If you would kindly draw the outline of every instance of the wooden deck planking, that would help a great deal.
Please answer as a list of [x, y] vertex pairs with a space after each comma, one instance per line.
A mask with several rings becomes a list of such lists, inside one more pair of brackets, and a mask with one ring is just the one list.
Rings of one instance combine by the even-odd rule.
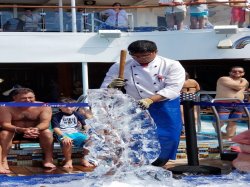
[[[90, 172], [94, 171], [94, 168], [89, 168], [79, 165], [74, 165], [74, 167], [69, 169], [70, 168], [64, 168], [61, 166], [59, 166], [55, 169], [46, 169], [42, 167], [22, 166], [10, 166], [10, 170], [13, 172], [10, 174], [7, 175], [9, 176], [27, 176], [41, 174], [70, 174], [79, 173]], [[200, 159], [199, 161], [200, 165], [205, 165], [217, 167], [221, 168], [223, 170], [227, 170], [232, 167], [232, 162], [230, 161], [225, 161], [218, 159]], [[179, 160], [169, 161], [168, 163], [164, 168], [168, 169], [169, 168], [181, 165], [187, 165], [187, 160], [185, 159], [177, 159]]]
[[24, 166], [10, 166], [11, 174], [8, 174], [8, 176], [26, 176], [42, 174], [63, 174], [76, 173], [91, 172], [95, 169], [93, 168], [89, 168], [79, 165], [74, 165], [74, 167], [72, 168], [64, 168], [60, 166], [55, 168], [56, 169], [47, 169], [43, 167]]
[[10, 166], [10, 169], [12, 173], [7, 175], [12, 176], [23, 176], [32, 175], [32, 172], [31, 171], [26, 168], [28, 167], [18, 166]]
[[66, 173], [60, 168], [62, 167], [58, 167], [51, 169], [46, 168], [42, 167], [34, 167], [30, 166], [26, 168], [32, 172], [34, 173], [32, 174], [62, 174]]
[[94, 168], [96, 167], [85, 167], [81, 165], [77, 165], [75, 166], [74, 167], [74, 168], [82, 171], [83, 172], [90, 172], [94, 171]]

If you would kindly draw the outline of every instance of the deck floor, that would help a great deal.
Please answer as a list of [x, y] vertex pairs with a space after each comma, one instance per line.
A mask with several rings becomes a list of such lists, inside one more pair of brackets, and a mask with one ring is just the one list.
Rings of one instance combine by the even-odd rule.
[[[11, 174], [8, 174], [8, 176], [27, 176], [41, 174], [70, 174], [79, 173], [90, 172], [94, 171], [94, 168], [89, 168], [79, 165], [73, 165], [75, 166], [71, 169], [64, 168], [61, 166], [59, 166], [55, 169], [46, 169], [40, 166], [10, 166]], [[205, 165], [209, 166], [218, 167], [226, 171], [232, 168], [232, 166], [231, 161], [225, 161], [218, 159], [200, 159], [199, 162], [200, 165]], [[187, 165], [187, 160], [185, 159], [177, 159], [179, 160], [169, 161], [168, 163], [165, 167], [166, 169], [177, 166], [183, 165]]]
[[11, 174], [8, 174], [8, 176], [27, 176], [41, 174], [68, 174], [88, 172], [91, 172], [95, 169], [93, 168], [89, 168], [79, 165], [74, 165], [74, 166], [72, 169], [64, 168], [61, 166], [58, 167], [54, 169], [48, 169], [38, 166], [10, 166]]
[[[203, 166], [211, 166], [221, 168], [221, 169], [226, 171], [232, 168], [232, 163], [233, 162], [224, 160], [216, 159], [209, 159], [205, 158], [203, 159], [199, 159], [199, 165], [201, 166], [205, 165]], [[173, 167], [183, 165], [188, 165], [187, 163], [187, 159], [176, 159], [178, 160], [170, 161], [166, 166], [167, 169]]]
[[[74, 167], [71, 169], [63, 168], [61, 164], [58, 163], [58, 167], [55, 169], [51, 170], [43, 168], [41, 163], [39, 161], [34, 164], [35, 165], [24, 166], [20, 165], [16, 166], [10, 165], [11, 174], [8, 174], [8, 176], [28, 176], [32, 175], [51, 174], [68, 174], [81, 173], [90, 172], [94, 171], [94, 168], [88, 168], [75, 163]], [[203, 151], [203, 148], [205, 153], [206, 154], [210, 155], [207, 157], [200, 157], [199, 160], [199, 164], [202, 165], [217, 167], [221, 168], [223, 170], [229, 170], [233, 167], [231, 161], [226, 161], [220, 160], [219, 153], [209, 153], [208, 148], [209, 147], [217, 147], [217, 140], [211, 140], [206, 137], [207, 136], [201, 135], [200, 136], [207, 138], [198, 141], [198, 147], [200, 147]], [[164, 168], [168, 169], [169, 168], [181, 165], [188, 165], [187, 162], [187, 158], [181, 155], [186, 153], [184, 153], [180, 152], [180, 155], [177, 160], [172, 161], [168, 162], [168, 163]], [[180, 144], [179, 151], [185, 151], [185, 138], [183, 138]]]

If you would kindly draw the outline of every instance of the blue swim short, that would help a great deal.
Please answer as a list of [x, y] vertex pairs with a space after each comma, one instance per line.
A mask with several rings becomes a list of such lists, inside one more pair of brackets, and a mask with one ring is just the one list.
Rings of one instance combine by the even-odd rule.
[[[80, 132], [75, 132], [77, 133], [64, 133], [64, 136], [66, 136], [72, 139], [73, 141], [73, 145], [78, 148], [84, 147], [83, 146], [88, 138], [89, 137], [85, 134]], [[56, 136], [58, 141], [60, 144], [61, 146], [62, 144], [62, 140], [57, 136]]]
[[220, 106], [216, 106], [217, 111], [221, 120], [224, 120], [236, 118], [241, 118], [243, 113], [244, 108], [242, 106], [230, 107]]
[[196, 13], [190, 13], [190, 17], [193, 17], [198, 19], [203, 18], [207, 18], [207, 12], [200, 12]]

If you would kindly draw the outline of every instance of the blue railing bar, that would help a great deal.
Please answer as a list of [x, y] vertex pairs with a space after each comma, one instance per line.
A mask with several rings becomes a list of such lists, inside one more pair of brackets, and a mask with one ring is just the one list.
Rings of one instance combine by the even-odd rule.
[[87, 107], [89, 106], [88, 103], [52, 103], [36, 102], [0, 102], [0, 106], [3, 107], [7, 106], [10, 107], [33, 107], [31, 106], [36, 107]]

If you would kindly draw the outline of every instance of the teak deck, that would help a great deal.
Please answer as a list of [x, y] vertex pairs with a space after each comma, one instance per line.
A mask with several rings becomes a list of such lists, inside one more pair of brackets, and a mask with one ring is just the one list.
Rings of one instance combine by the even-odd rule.
[[47, 169], [42, 167], [34, 166], [10, 166], [11, 174], [8, 174], [8, 176], [27, 176], [41, 174], [65, 174], [76, 173], [91, 172], [95, 169], [93, 168], [89, 168], [79, 165], [74, 165], [74, 167], [72, 169], [64, 168], [61, 166], [58, 167], [54, 169]]
[[[10, 166], [11, 174], [8, 174], [8, 176], [26, 176], [42, 174], [70, 174], [79, 173], [90, 172], [94, 171], [94, 168], [89, 168], [79, 165], [74, 165], [73, 169], [63, 168], [62, 166], [58, 166], [56, 169], [48, 169], [38, 166]], [[217, 159], [200, 159], [200, 165], [207, 165], [221, 168], [223, 170], [227, 170], [232, 167], [231, 161], [225, 161]], [[177, 159], [179, 160], [171, 161], [167, 164], [165, 168], [169, 168], [181, 165], [186, 165], [188, 160], [184, 159]]]

